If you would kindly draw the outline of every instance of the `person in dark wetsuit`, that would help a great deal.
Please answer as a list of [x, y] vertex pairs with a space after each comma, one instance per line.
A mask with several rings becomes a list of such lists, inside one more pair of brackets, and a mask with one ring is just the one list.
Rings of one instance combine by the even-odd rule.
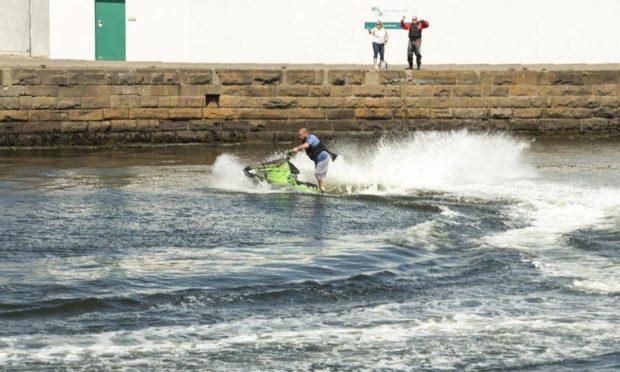
[[293, 148], [292, 151], [295, 152], [305, 150], [310, 159], [314, 161], [315, 165], [315, 172], [314, 174], [317, 180], [319, 188], [325, 193], [325, 182], [324, 180], [327, 173], [330, 157], [331, 157], [334, 161], [337, 155], [329, 152], [324, 145], [316, 135], [310, 134], [306, 128], [301, 128], [298, 132], [298, 137], [302, 140], [302, 144]]
[[416, 62], [418, 71], [421, 67], [421, 63], [422, 57], [421, 52], [422, 30], [429, 27], [429, 22], [425, 20], [418, 21], [417, 15], [412, 17], [412, 22], [408, 24], [404, 22], [406, 17], [401, 18], [401, 28], [409, 31], [408, 36], [409, 39], [408, 44], [407, 54], [408, 64], [408, 69], [413, 69], [413, 54], [417, 55], [416, 56]]

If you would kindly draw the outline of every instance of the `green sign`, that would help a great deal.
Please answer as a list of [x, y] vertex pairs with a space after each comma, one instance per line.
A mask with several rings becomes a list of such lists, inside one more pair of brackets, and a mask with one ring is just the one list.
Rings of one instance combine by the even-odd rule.
[[[386, 29], [401, 29], [401, 27], [400, 22], [383, 22], [383, 27]], [[364, 25], [364, 29], [373, 28], [376, 26], [376, 22], [365, 22]]]

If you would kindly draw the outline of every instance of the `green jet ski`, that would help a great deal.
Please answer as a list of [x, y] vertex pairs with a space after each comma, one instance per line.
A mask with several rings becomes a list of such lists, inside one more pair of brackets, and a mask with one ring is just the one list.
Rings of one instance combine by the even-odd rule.
[[289, 160], [291, 154], [287, 153], [286, 157], [253, 166], [248, 166], [243, 170], [245, 175], [259, 182], [267, 182], [276, 186], [291, 187], [300, 191], [321, 193], [320, 188], [316, 184], [299, 181], [297, 178], [300, 172]]

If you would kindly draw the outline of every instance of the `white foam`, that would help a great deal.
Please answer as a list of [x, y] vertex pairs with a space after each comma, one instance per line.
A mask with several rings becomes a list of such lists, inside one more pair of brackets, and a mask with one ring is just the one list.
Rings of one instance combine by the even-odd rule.
[[[208, 325], [150, 327], [129, 331], [118, 331], [76, 335], [27, 335], [7, 337], [0, 340], [0, 366], [20, 362], [67, 363], [79, 361], [94, 361], [124, 366], [135, 364], [136, 358], [148, 361], [167, 359], [176, 360], [209, 359], [221, 353], [237, 353], [244, 356], [240, 360], [251, 360], [264, 353], [271, 355], [265, 367], [278, 369], [289, 363], [288, 368], [307, 362], [300, 356], [291, 361], [290, 356], [298, 350], [313, 347], [312, 359], [328, 357], [336, 363], [346, 363], [361, 350], [373, 350], [365, 361], [373, 365], [381, 361], [391, 368], [427, 362], [429, 367], [452, 369], [471, 359], [479, 360], [472, 367], [487, 368], [495, 363], [517, 366], [527, 364], [571, 358], [583, 358], [607, 352], [611, 342], [620, 335], [612, 315], [609, 319], [585, 316], [567, 323], [558, 313], [548, 316], [504, 314], [492, 307], [479, 309], [480, 313], [472, 312], [455, 312], [432, 303], [423, 305], [418, 302], [386, 304], [333, 312], [287, 314], [281, 317], [255, 315], [239, 319]], [[406, 353], [393, 354], [393, 350], [406, 350]]]

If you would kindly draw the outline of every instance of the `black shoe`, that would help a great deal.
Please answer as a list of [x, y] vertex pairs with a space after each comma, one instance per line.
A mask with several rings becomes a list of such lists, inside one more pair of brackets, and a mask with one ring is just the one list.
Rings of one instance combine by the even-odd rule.
[[413, 70], [413, 68], [411, 67], [406, 67], [405, 70]]
[[418, 64], [417, 66], [417, 70], [420, 70], [421, 68], [421, 64]]

